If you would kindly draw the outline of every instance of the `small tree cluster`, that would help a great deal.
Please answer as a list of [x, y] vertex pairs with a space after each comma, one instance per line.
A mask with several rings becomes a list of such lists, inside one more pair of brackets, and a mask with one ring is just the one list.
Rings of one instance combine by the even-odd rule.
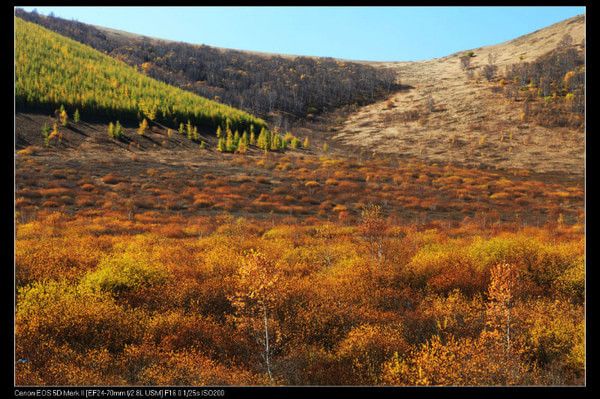
[[497, 55], [495, 53], [492, 53], [488, 54], [488, 64], [485, 65], [482, 72], [484, 77], [489, 81], [493, 80], [496, 75], [496, 74], [498, 67], [496, 64]]
[[250, 135], [245, 129], [241, 135], [237, 129], [234, 133], [228, 124], [223, 135], [223, 130], [220, 126], [217, 128], [216, 135], [218, 139], [217, 149], [221, 152], [232, 152], [245, 153], [250, 146], [255, 146], [266, 152], [271, 151], [285, 151], [288, 147], [297, 148], [300, 146], [300, 140], [294, 136], [291, 132], [287, 132], [284, 136], [277, 132], [272, 132], [263, 127], [260, 132], [257, 138], [255, 134], [253, 125], [250, 126]]
[[179, 132], [182, 134], [187, 134], [187, 138], [191, 141], [198, 142], [200, 141], [200, 138], [198, 130], [196, 126], [192, 124], [190, 120], [188, 120], [184, 127], [183, 123], [180, 124]]
[[112, 122], [109, 123], [108, 128], [108, 134], [110, 138], [115, 139], [119, 139], [123, 136], [124, 132], [123, 128], [118, 120], [114, 125]]

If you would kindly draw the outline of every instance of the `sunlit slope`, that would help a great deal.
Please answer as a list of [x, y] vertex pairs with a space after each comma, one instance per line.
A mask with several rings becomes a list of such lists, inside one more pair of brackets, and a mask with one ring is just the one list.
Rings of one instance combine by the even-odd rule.
[[137, 72], [134, 68], [101, 53], [87, 46], [19, 18], [15, 18], [15, 47], [16, 101], [18, 109], [27, 107], [50, 108], [61, 104], [69, 108], [79, 108], [83, 115], [118, 117], [131, 119], [144, 117], [171, 125], [190, 119], [193, 123], [207, 127], [225, 124], [228, 118], [233, 127], [245, 127], [253, 124], [258, 127], [264, 126], [265, 122], [243, 111], [215, 102], [155, 80]]

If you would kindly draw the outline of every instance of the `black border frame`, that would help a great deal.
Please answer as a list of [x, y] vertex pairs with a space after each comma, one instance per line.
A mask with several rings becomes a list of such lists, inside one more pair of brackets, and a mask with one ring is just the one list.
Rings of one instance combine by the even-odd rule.
[[[591, 320], [593, 296], [588, 295], [593, 288], [594, 263], [590, 261], [588, 251], [589, 221], [594, 212], [588, 205], [587, 196], [588, 167], [587, 150], [592, 143], [594, 134], [588, 135], [588, 131], [594, 132], [589, 125], [591, 118], [587, 118], [590, 101], [586, 95], [586, 155], [585, 168], [586, 266], [586, 386], [582, 387], [366, 387], [353, 387], [290, 386], [284, 387], [200, 387], [196, 389], [224, 389], [226, 398], [303, 398], [340, 396], [346, 398], [392, 398], [446, 396], [462, 398], [495, 398], [540, 396], [544, 398], [576, 398], [591, 395], [595, 384], [592, 365], [593, 331]], [[22, 387], [14, 386], [14, 303], [15, 297], [14, 274], [14, 242], [15, 238], [14, 199], [15, 148], [14, 135], [14, 67], [5, 54], [3, 83], [11, 82], [10, 89], [2, 90], [6, 100], [2, 108], [7, 114], [11, 103], [13, 107], [13, 115], [9, 117], [13, 122], [13, 135], [11, 145], [2, 145], [4, 154], [0, 157], [3, 187], [0, 197], [2, 213], [1, 231], [6, 234], [2, 244], [3, 285], [1, 292], [2, 337], [2, 355], [0, 359], [3, 370], [12, 370], [3, 372], [1, 391], [3, 397], [20, 397], [17, 392], [59, 390], [79, 391], [84, 395], [72, 397], [85, 397], [85, 390], [104, 389], [122, 392], [133, 389], [148, 390], [181, 390], [183, 395], [163, 397], [183, 397], [184, 387], [129, 387], [125, 388], [105, 387]], [[128, 0], [120, 1], [110, 0], [103, 2], [81, 1], [76, 4], [64, 0], [35, 2], [25, 0], [17, 2], [4, 3], [5, 8], [2, 17], [7, 23], [2, 25], [4, 55], [9, 49], [14, 61], [14, 8], [21, 6], [166, 6], [389, 6], [584, 6], [586, 18], [586, 54], [595, 54], [590, 48], [588, 39], [592, 31], [589, 18], [592, 13], [591, 0], [490, 0], [486, 1], [478, 0], [406, 0], [402, 1], [369, 0], [330, 0], [326, 1], [302, 0], [290, 0], [278, 4], [273, 1], [207, 0], [200, 2], [173, 0], [167, 2], [163, 0]], [[593, 82], [586, 73], [586, 93], [590, 92]], [[57, 392], [50, 392], [42, 397], [68, 397]], [[586, 72], [589, 70], [589, 60], [593, 57], [586, 57]], [[8, 190], [9, 183], [13, 190]]]

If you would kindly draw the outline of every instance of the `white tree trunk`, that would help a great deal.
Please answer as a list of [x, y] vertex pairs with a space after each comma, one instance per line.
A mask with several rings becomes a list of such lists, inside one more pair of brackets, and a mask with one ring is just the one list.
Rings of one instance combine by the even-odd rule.
[[269, 344], [268, 326], [267, 311], [266, 306], [263, 306], [264, 321], [265, 337], [265, 358], [267, 369], [268, 374], [271, 381], [273, 381], [273, 380], [270, 367]]

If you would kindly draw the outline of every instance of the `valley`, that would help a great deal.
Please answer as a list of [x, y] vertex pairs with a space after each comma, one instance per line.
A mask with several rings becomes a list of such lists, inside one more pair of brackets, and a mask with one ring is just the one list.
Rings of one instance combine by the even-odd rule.
[[507, 42], [420, 62], [371, 62], [274, 55], [176, 43], [18, 10], [16, 20], [15, 205], [16, 359], [16, 382], [23, 385], [391, 385], [585, 385], [585, 117], [580, 105], [584, 101], [585, 16], [575, 17]]

